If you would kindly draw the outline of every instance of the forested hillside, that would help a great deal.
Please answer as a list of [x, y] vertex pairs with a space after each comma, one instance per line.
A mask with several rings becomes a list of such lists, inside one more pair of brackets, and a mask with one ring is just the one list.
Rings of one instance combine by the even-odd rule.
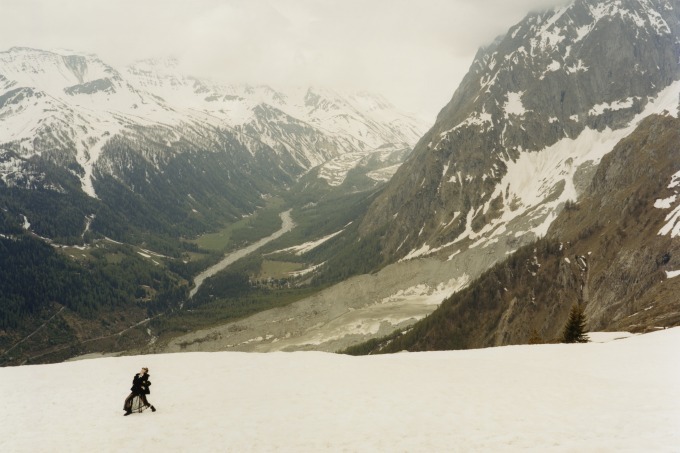
[[[0, 237], [0, 349], [4, 350], [0, 358], [0, 364], [18, 364], [34, 356], [42, 361], [53, 361], [88, 349], [84, 342], [124, 330], [140, 320], [168, 310], [186, 297], [188, 286], [186, 280], [141, 256], [130, 247], [109, 242], [100, 242], [92, 249], [76, 253], [74, 258], [27, 234]], [[120, 339], [134, 343], [136, 339]]]

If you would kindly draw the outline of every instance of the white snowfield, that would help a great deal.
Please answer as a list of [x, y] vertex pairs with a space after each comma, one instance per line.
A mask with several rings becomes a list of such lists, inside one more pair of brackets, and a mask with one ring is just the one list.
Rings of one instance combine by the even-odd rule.
[[[226, 352], [212, 353], [190, 353], [96, 359], [50, 365], [39, 365], [0, 369], [0, 452], [116, 452], [123, 451], [284, 452], [447, 452], [456, 451], [677, 452], [680, 445], [680, 327], [649, 334], [620, 339], [625, 333], [598, 337], [603, 343], [503, 347], [475, 350], [354, 357], [315, 352], [255, 354]], [[150, 401], [159, 410], [124, 417], [122, 406], [133, 376], [143, 366], [149, 366], [152, 383]]]

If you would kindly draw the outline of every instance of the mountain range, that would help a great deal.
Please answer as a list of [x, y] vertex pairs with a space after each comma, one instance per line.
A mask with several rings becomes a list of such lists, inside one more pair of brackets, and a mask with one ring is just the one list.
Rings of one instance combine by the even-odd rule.
[[[382, 97], [365, 93], [344, 94], [317, 88], [292, 89], [285, 93], [265, 86], [225, 86], [180, 74], [174, 59], [142, 61], [118, 70], [93, 55], [19, 48], [0, 53], [0, 139], [2, 151], [0, 175], [5, 188], [38, 189], [62, 193], [77, 190], [110, 206], [119, 202], [119, 197], [136, 198], [157, 217], [176, 225], [179, 216], [190, 229], [205, 228], [210, 224], [199, 219], [220, 206], [234, 218], [254, 211], [262, 197], [293, 183], [298, 177], [323, 164], [351, 154], [354, 164], [378, 148], [383, 155], [390, 149], [402, 157], [424, 130], [423, 122], [398, 111]], [[334, 185], [340, 185], [350, 167], [318, 174]], [[51, 236], [40, 230], [40, 222], [25, 213], [40, 235]], [[101, 221], [96, 218], [89, 228], [97, 230]], [[172, 194], [172, 204], [163, 199]], [[76, 232], [68, 231], [66, 235], [77, 236]], [[55, 175], [65, 169], [66, 175]]]
[[[364, 93], [345, 93], [319, 88], [276, 90], [266, 86], [226, 85], [183, 75], [173, 59], [143, 61], [117, 69], [93, 55], [69, 51], [13, 48], [0, 53], [0, 241], [2, 245], [0, 323], [3, 359], [29, 348], [36, 351], [108, 336], [181, 303], [197, 271], [215, 261], [223, 245], [209, 251], [195, 244], [196, 237], [243, 221], [250, 222], [244, 231], [252, 237], [269, 234], [266, 207], [280, 197], [306, 197], [315, 202], [324, 194], [374, 191], [390, 178], [425, 129], [423, 121], [400, 112], [381, 96]], [[260, 226], [251, 226], [259, 212]], [[29, 342], [21, 342], [38, 329]]]
[[[206, 281], [186, 316], [164, 330], [174, 332], [157, 343], [153, 333], [145, 351], [210, 350], [339, 350], [373, 338], [361, 351], [474, 347], [526, 342], [533, 330], [546, 341], [555, 340], [572, 304], [581, 302], [591, 323], [599, 329], [647, 330], [679, 324], [672, 293], [679, 270], [677, 180], [680, 163], [677, 135], [680, 106], [680, 8], [671, 0], [575, 0], [566, 5], [531, 14], [477, 53], [467, 74], [428, 132], [419, 121], [398, 112], [380, 97], [315, 89], [279, 91], [266, 87], [224, 86], [180, 74], [173, 60], [145, 61], [117, 71], [93, 56], [15, 48], [0, 55], [0, 163], [3, 236], [10, 239], [27, 229], [42, 237], [78, 244], [104, 238], [147, 247], [174, 260], [200, 250], [182, 241], [261, 210], [275, 194], [283, 194], [301, 226], [263, 250], [262, 254]], [[264, 274], [264, 267], [292, 268], [295, 297], [275, 292], [283, 303], [255, 315], [240, 306], [254, 307], [246, 282]], [[174, 299], [186, 297], [169, 289], [190, 286], [197, 267], [173, 264], [164, 290], [152, 276], [137, 285]], [[225, 305], [240, 314], [216, 319]], [[194, 321], [199, 314], [214, 321], [210, 326]], [[109, 250], [108, 262], [119, 258]]]
[[[529, 15], [488, 46], [480, 49], [463, 81], [428, 132], [355, 224], [358, 238], [343, 233], [332, 239], [350, 249], [355, 244], [372, 244], [374, 269], [370, 274], [353, 277], [306, 300], [246, 319], [179, 337], [163, 351], [228, 349], [259, 351], [310, 349], [337, 351], [373, 337], [381, 345], [392, 331], [398, 336], [424, 317], [411, 339], [432, 345], [423, 333], [427, 322], [440, 333], [446, 347], [474, 347], [526, 342], [534, 329], [548, 342], [557, 337], [572, 304], [587, 300], [577, 289], [580, 281], [587, 279], [590, 297], [584, 310], [597, 329], [623, 328], [640, 331], [677, 324], [673, 300], [655, 293], [673, 287], [677, 261], [677, 237], [656, 237], [666, 215], [669, 231], [676, 227], [671, 193], [660, 195], [680, 168], [680, 153], [674, 141], [665, 139], [650, 147], [642, 145], [617, 172], [624, 187], [615, 189], [629, 198], [603, 209], [612, 193], [594, 192], [600, 164], [621, 140], [648, 141], [673, 129], [680, 105], [680, 8], [667, 0], [574, 1], [566, 5]], [[576, 258], [558, 253], [550, 259], [562, 271], [542, 276], [543, 301], [536, 300], [536, 283], [515, 268], [505, 273], [501, 291], [484, 297], [494, 310], [485, 309], [478, 293], [499, 284], [487, 270], [512, 262], [534, 274], [543, 257], [533, 264], [537, 238], [565, 244], [594, 231], [592, 225], [609, 223], [628, 233], [627, 246], [619, 249], [596, 244], [574, 246], [579, 256], [597, 255], [599, 265], [587, 277], [580, 277]], [[624, 165], [645, 166], [648, 153], [657, 153], [664, 172], [639, 173], [637, 183], [651, 191], [630, 188], [635, 179], [619, 170]], [[585, 225], [547, 236], [556, 219], [562, 225], [564, 215], [580, 213]], [[582, 196], [605, 199], [593, 202], [598, 209], [580, 208]], [[667, 204], [671, 212], [655, 209], [656, 195]], [[629, 216], [633, 201], [638, 204], [639, 218]], [[448, 299], [437, 315], [429, 316], [441, 301]], [[641, 263], [631, 259], [633, 253], [646, 257]], [[545, 304], [529, 316], [534, 303]], [[566, 270], [567, 261], [555, 260], [567, 258], [575, 268]], [[471, 298], [461, 304], [459, 293]], [[628, 322], [634, 314], [641, 322]], [[511, 255], [521, 249], [521, 258]], [[557, 278], [570, 275], [566, 282]]]

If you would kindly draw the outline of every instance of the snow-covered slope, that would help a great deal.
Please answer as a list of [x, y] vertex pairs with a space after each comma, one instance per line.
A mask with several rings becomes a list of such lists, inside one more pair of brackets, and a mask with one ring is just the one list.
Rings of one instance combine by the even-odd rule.
[[[673, 175], [667, 189], [672, 190], [673, 194], [665, 198], [657, 199], [654, 204], [654, 208], [666, 210], [670, 209], [670, 212], [666, 215], [665, 220], [667, 222], [659, 232], [658, 235], [668, 235], [672, 238], [680, 237], [680, 201], [679, 197], [680, 187], [680, 171]], [[676, 276], [680, 273], [676, 271], [672, 273]]]
[[255, 107], [262, 106], [282, 112], [302, 122], [338, 137], [342, 137], [364, 148], [374, 148], [386, 143], [404, 142], [414, 145], [424, 131], [422, 122], [399, 111], [381, 96], [364, 92], [350, 93], [316, 87], [304, 87], [273, 88], [268, 86], [234, 85], [224, 85], [184, 75], [179, 70], [175, 59], [146, 60], [133, 64], [125, 70], [127, 78], [135, 85], [162, 98], [173, 105], [204, 111], [223, 119], [232, 126], [240, 126], [256, 121]]
[[[0, 401], [5, 409], [0, 414], [0, 450], [7, 452], [161, 451], [306, 452], [331, 451], [383, 452], [484, 451], [640, 451], [673, 452], [680, 443], [680, 368], [676, 357], [680, 342], [680, 327], [645, 335], [613, 340], [626, 335], [597, 336], [602, 343], [503, 347], [478, 350], [354, 357], [314, 352], [259, 354], [233, 353], [193, 353], [94, 359], [67, 363], [0, 369]], [[152, 384], [149, 399], [158, 410], [124, 417], [122, 407], [134, 374], [143, 366], [149, 367]]]
[[[110, 167], [100, 161], [103, 147], [116, 135], [127, 136], [141, 128], [160, 127], [168, 145], [187, 133], [182, 133], [181, 128], [202, 126], [201, 122], [184, 114], [151, 94], [138, 90], [122, 77], [120, 72], [109, 66], [93, 55], [81, 55], [63, 51], [59, 53], [27, 48], [13, 48], [0, 54], [0, 79], [4, 84], [0, 100], [0, 145], [16, 153], [25, 160], [37, 155], [60, 166], [66, 166], [79, 177], [83, 191], [92, 197], [96, 197], [94, 172], [96, 167], [105, 173]], [[3, 168], [3, 179], [7, 185], [31, 188], [16, 182], [23, 168]]]

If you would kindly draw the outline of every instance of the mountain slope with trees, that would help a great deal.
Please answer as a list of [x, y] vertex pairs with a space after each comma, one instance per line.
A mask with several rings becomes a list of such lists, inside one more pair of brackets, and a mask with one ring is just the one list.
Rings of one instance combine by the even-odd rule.
[[[286, 94], [265, 86], [227, 86], [180, 74], [174, 62], [139, 62], [127, 68], [115, 68], [91, 54], [16, 47], [0, 53], [0, 241], [6, 251], [0, 271], [0, 364], [58, 360], [93, 349], [122, 350], [156, 341], [148, 323], [160, 313], [171, 314], [184, 300], [195, 273], [215, 262], [225, 251], [264, 237], [277, 229], [278, 213], [269, 212], [283, 194], [290, 206], [299, 206], [288, 191], [313, 203], [324, 195], [377, 190], [403, 160], [424, 128], [420, 120], [402, 113], [379, 95], [342, 93], [314, 88], [298, 89]], [[205, 245], [202, 236], [227, 234], [215, 245]], [[272, 297], [258, 295], [259, 301], [271, 306]]]

